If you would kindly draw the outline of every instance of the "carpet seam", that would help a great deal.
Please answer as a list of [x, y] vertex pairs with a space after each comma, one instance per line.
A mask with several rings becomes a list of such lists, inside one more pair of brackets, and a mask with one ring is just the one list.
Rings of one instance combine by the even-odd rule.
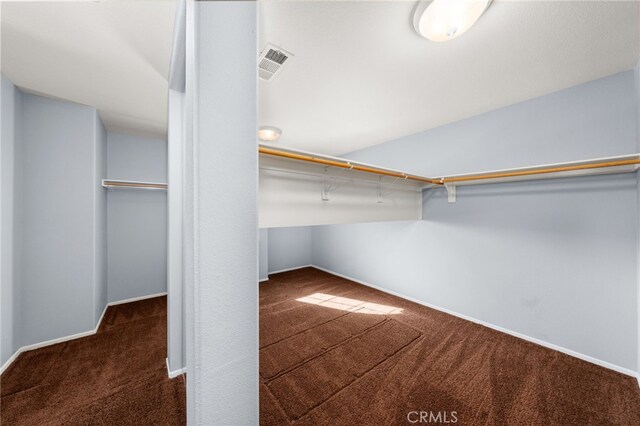
[[[308, 393], [311, 388], [296, 380], [277, 388], [273, 381], [311, 361], [335, 350], [335, 345], [312, 357], [272, 377], [265, 391], [273, 400], [273, 414], [286, 414], [283, 423], [302, 425], [315, 420], [323, 424], [354, 424], [365, 420], [372, 413], [384, 414], [405, 401], [432, 401], [428, 389], [415, 394], [400, 379], [387, 386], [386, 376], [397, 368], [416, 384], [431, 384], [431, 373], [424, 377], [414, 377], [412, 367], [420, 367], [420, 371], [437, 372], [439, 377], [455, 385], [452, 395], [459, 399], [448, 400], [440, 398], [439, 393], [433, 394], [433, 401], [456, 404], [464, 403], [464, 411], [471, 417], [458, 418], [458, 422], [484, 425], [495, 424], [499, 414], [505, 422], [547, 421], [552, 423], [570, 419], [584, 424], [590, 423], [591, 411], [618, 416], [608, 419], [638, 419], [640, 411], [636, 412], [639, 392], [635, 379], [615, 370], [606, 370], [608, 374], [597, 374], [592, 369], [601, 370], [601, 366], [505, 332], [392, 294], [380, 295], [381, 289], [366, 287], [366, 291], [351, 290], [340, 295], [349, 296], [354, 291], [363, 297], [353, 297], [364, 301], [369, 294], [374, 302], [386, 304], [390, 300], [397, 301], [408, 315], [399, 315], [392, 319], [408, 328], [420, 327], [421, 337], [416, 338], [358, 376], [349, 374], [349, 369], [344, 371], [344, 380], [354, 380], [314, 405], [312, 401], [341, 382], [327, 368], [326, 385], [319, 386], [316, 392]], [[306, 267], [315, 270], [294, 275], [287, 272], [271, 276], [274, 286], [263, 286], [265, 297], [260, 299], [261, 310], [274, 301], [274, 312], [282, 308], [282, 297], [287, 293], [290, 302], [312, 290], [305, 286], [311, 277], [315, 291], [331, 294], [334, 283], [323, 284], [312, 278], [322, 271]], [[504, 408], [513, 408], [512, 383], [498, 377], [493, 380], [485, 362], [492, 359], [491, 353], [499, 354], [498, 360], [506, 359], [506, 379], [524, 380], [528, 385], [516, 387], [523, 409], [504, 412]], [[592, 383], [580, 378], [582, 374], [593, 374], [593, 383], [611, 388], [611, 395], [618, 395], [618, 401], [612, 400], [599, 388], [602, 398], [591, 400], [593, 393], [584, 394]], [[516, 365], [523, 370], [511, 377], [511, 363], [515, 358], [534, 363], [535, 371], [527, 371], [530, 367]], [[370, 399], [367, 393], [370, 385], [381, 390], [380, 407], [372, 407], [379, 399]], [[286, 332], [291, 325], [285, 315], [274, 330]], [[288, 415], [281, 404], [302, 413], [298, 416]], [[503, 398], [511, 407], [497, 407], [493, 411], [489, 405], [502, 403]], [[309, 375], [302, 375], [313, 383], [317, 377], [312, 368]], [[403, 423], [401, 418], [385, 417], [389, 423]], [[303, 331], [273, 343], [268, 346], [300, 335]], [[512, 345], [520, 351], [509, 355]], [[363, 285], [345, 278], [344, 283]], [[429, 357], [414, 356], [424, 351]], [[274, 391], [280, 391], [280, 399], [275, 397]], [[463, 343], [459, 352], [454, 346]], [[277, 350], [271, 353], [277, 361]], [[487, 386], [500, 386], [490, 391]], [[361, 366], [366, 368], [367, 362], [361, 362]], [[313, 405], [307, 409], [305, 401]], [[465, 358], [470, 360], [455, 365]], [[620, 424], [636, 424], [632, 421]]]
[[369, 332], [373, 329], [383, 325], [392, 320], [385, 318], [384, 320], [369, 327], [357, 334], [353, 335], [346, 339], [336, 344], [331, 346], [323, 351], [311, 357], [304, 360], [298, 364], [264, 380], [266, 384], [276, 380], [286, 374], [304, 365], [321, 356], [326, 354], [351, 341]]
[[[274, 342], [268, 344], [259, 348], [259, 350], [265, 349], [271, 346], [306, 332], [314, 329], [343, 317], [352, 313], [356, 313], [357, 311], [349, 311], [342, 315], [340, 315], [324, 322], [311, 327], [294, 334], [286, 337]], [[420, 331], [409, 325], [403, 323], [401, 324], [415, 331], [420, 333]], [[293, 308], [289, 310], [283, 311], [277, 311], [280, 312], [284, 312], [305, 307], [305, 305], [301, 305], [303, 306]], [[361, 306], [367, 302], [363, 302], [357, 306], [359, 311]], [[329, 301], [338, 297], [345, 297], [343, 296], [335, 296], [330, 299], [326, 299]], [[349, 290], [344, 294], [348, 294], [355, 290]], [[386, 314], [385, 317], [388, 318]], [[397, 321], [400, 323], [402, 321]]]
[[277, 406], [284, 418], [286, 418], [290, 425], [292, 423], [290, 420], [288, 415], [286, 411], [282, 406], [279, 400], [273, 393], [266, 383], [263, 383], [264, 388], [268, 391], [271, 396], [273, 401], [277, 404]]
[[295, 418], [296, 421], [301, 419], [328, 401], [341, 392], [350, 387], [357, 382], [361, 380], [366, 376], [374, 369], [380, 365], [383, 364], [391, 359], [401, 351], [408, 347], [418, 339], [422, 336], [421, 332], [420, 334], [395, 351], [389, 356], [384, 359], [378, 363], [372, 366], [360, 375], [354, 380], [335, 392], [330, 395], [325, 399], [319, 403], [312, 407], [303, 414]]
[[316, 325], [310, 328], [307, 328], [299, 332], [276, 341], [268, 344], [259, 348], [259, 350], [265, 349], [276, 344], [304, 333], [308, 331], [326, 324], [336, 320], [350, 314], [352, 312], [347, 312], [343, 314]]

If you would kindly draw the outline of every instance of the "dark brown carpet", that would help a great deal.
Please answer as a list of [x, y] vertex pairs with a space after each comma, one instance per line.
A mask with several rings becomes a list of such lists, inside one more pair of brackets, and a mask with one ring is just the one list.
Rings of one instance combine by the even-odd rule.
[[[640, 393], [636, 379], [493, 330], [366, 287], [312, 268], [271, 275], [270, 281], [260, 284], [260, 421], [262, 425], [386, 425], [411, 424], [406, 415], [412, 411], [431, 413], [443, 423], [454, 412], [458, 424], [467, 425], [640, 425]], [[422, 417], [436, 423], [436, 418]]]
[[94, 335], [22, 353], [2, 375], [0, 386], [0, 398], [1, 425], [185, 425], [185, 380], [183, 376], [169, 380], [166, 369], [166, 296], [109, 307], [98, 332]]

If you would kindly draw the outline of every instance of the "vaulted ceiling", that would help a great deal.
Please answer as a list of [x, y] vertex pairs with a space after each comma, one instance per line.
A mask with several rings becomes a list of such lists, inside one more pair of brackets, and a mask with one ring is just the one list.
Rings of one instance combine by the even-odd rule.
[[411, 26], [415, 1], [265, 1], [260, 3], [260, 48], [271, 42], [295, 55], [271, 83], [260, 82], [260, 124], [280, 127], [284, 132], [278, 144], [329, 154], [340, 154], [445, 124], [632, 68], [638, 60], [638, 3], [633, 1], [494, 1], [476, 25], [459, 38], [443, 43], [431, 42], [418, 36]]

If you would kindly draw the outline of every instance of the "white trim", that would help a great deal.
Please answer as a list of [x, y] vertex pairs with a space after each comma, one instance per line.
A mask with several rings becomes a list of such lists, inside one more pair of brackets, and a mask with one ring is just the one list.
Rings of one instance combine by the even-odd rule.
[[571, 356], [629, 376], [636, 377], [640, 386], [640, 376], [634, 371], [575, 351], [535, 338], [471, 317], [460, 313], [409, 297], [345, 275], [330, 270], [316, 265], [309, 265], [330, 274], [338, 276], [363, 285], [430, 308], [449, 314], [474, 323], [479, 324], [497, 331], [505, 333], [513, 336], [539, 345]]
[[267, 278], [259, 279], [259, 282], [264, 282], [269, 280], [268, 276]]
[[20, 348], [4, 363], [0, 369], [0, 374], [2, 374], [9, 365], [14, 362], [17, 357], [21, 354], [23, 348]]
[[152, 298], [163, 296], [167, 294], [166, 292], [117, 301], [111, 302], [106, 305], [94, 329], [78, 333], [71, 335], [53, 339], [28, 345], [20, 347], [2, 366], [0, 370], [1, 375], [21, 353], [60, 343], [96, 334], [103, 320], [108, 307], [131, 302]]
[[269, 271], [267, 275], [281, 273], [290, 271], [304, 268], [309, 267], [314, 267], [318, 269], [322, 269], [314, 265], [310, 264], [306, 265], [293, 267], [275, 271]]
[[134, 302], [138, 301], [157, 297], [166, 296], [168, 292], [159, 292], [161, 293], [157, 293], [149, 295], [136, 297], [117, 301], [111, 302], [109, 302], [107, 306], [113, 306], [121, 304]]
[[105, 306], [101, 315], [97, 322], [92, 334], [97, 333], [98, 330], [103, 320], [107, 310], [110, 305], [109, 304], [105, 305]]
[[24, 346], [18, 349], [14, 354], [2, 367], [0, 373], [4, 372], [5, 370], [21, 353], [40, 348], [76, 339], [89, 336], [95, 334], [100, 324], [99, 324], [92, 330], [86, 331], [71, 335], [53, 339]]
[[176, 377], [184, 373], [186, 373], [186, 367], [180, 368], [182, 369], [174, 370], [175, 371], [170, 370], [169, 361], [167, 357], [166, 360], [166, 366], [168, 377], [171, 379]]

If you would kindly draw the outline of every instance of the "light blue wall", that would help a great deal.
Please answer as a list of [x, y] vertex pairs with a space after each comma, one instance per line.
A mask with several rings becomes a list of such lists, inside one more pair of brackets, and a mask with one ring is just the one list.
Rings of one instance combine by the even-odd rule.
[[95, 219], [94, 230], [95, 235], [94, 264], [95, 283], [94, 296], [94, 321], [97, 325], [106, 307], [108, 298], [107, 235], [107, 192], [106, 188], [102, 187], [101, 180], [107, 176], [107, 132], [101, 120], [98, 115], [97, 111], [94, 111], [95, 116], [94, 123], [94, 137], [95, 141], [94, 164], [94, 215]]
[[[458, 203], [448, 204], [443, 189], [424, 191], [423, 221], [327, 226], [312, 228], [314, 264], [447, 309], [631, 370], [637, 370], [637, 261], [638, 195], [635, 175], [619, 175], [602, 179], [588, 178], [458, 188]], [[353, 159], [428, 175], [451, 174], [633, 153], [637, 151], [636, 131], [637, 113], [634, 73], [630, 71], [518, 104], [348, 155]]]
[[153, 138], [109, 132], [107, 138], [107, 163], [109, 179], [138, 180], [160, 182], [167, 182], [167, 143], [166, 139]]
[[344, 155], [349, 158], [429, 176], [437, 176], [534, 165], [627, 154], [637, 152], [636, 124], [638, 115], [634, 71], [631, 70], [541, 97], [509, 106], [464, 120]]
[[[165, 191], [131, 190], [109, 190], [107, 197], [108, 280], [108, 300], [111, 302], [165, 292], [167, 288], [167, 195]], [[150, 138], [113, 133], [107, 133], [107, 174], [110, 179], [161, 182], [167, 182], [167, 140]]]
[[21, 278], [20, 315], [20, 326], [16, 333], [18, 347], [91, 330], [95, 325], [95, 264], [100, 261], [95, 258], [95, 158], [96, 153], [95, 134], [97, 116], [93, 108], [32, 95], [25, 94], [23, 98], [22, 146], [24, 159], [15, 165], [23, 180], [20, 190], [23, 204]]
[[21, 212], [19, 208], [19, 200], [16, 200], [18, 179], [16, 179], [15, 166], [16, 159], [20, 159], [20, 138], [22, 102], [22, 93], [5, 77], [1, 75], [1, 100], [0, 113], [1, 117], [0, 126], [1, 131], [0, 142], [0, 179], [1, 189], [0, 212], [0, 239], [1, 243], [0, 282], [0, 366], [4, 364], [13, 354], [16, 349], [16, 342], [14, 330], [18, 325], [17, 317], [19, 310], [14, 309], [19, 294], [20, 256], [16, 249], [19, 245], [19, 235], [15, 226], [21, 222]]
[[184, 93], [169, 89], [169, 99], [167, 137], [167, 185], [167, 316], [168, 325], [167, 334], [167, 359], [169, 370], [175, 372], [185, 367], [185, 332], [184, 313], [183, 258], [183, 163], [184, 135]]
[[561, 180], [512, 185], [494, 185], [459, 189], [457, 203], [448, 205], [444, 191], [429, 191], [424, 200], [425, 220], [414, 222], [396, 222], [318, 227], [313, 229], [314, 264], [422, 301], [444, 308], [629, 369], [635, 369], [636, 255], [637, 199], [635, 175], [629, 174], [600, 179]]
[[[638, 264], [638, 276], [637, 299], [637, 321], [638, 325], [637, 330], [637, 370], [640, 374], [640, 223], [638, 229], [638, 234], [637, 238], [638, 244], [637, 248]], [[637, 103], [636, 138], [637, 142], [637, 152], [640, 152], [640, 63], [637, 63], [635, 69], [635, 92]], [[638, 174], [638, 198], [639, 202], [638, 207], [640, 221], [640, 174]]]
[[268, 239], [269, 231], [266, 227], [259, 230], [258, 237], [258, 248], [259, 258], [258, 262], [259, 280], [262, 281], [268, 279], [268, 270], [269, 266], [268, 261]]
[[640, 174], [636, 173], [637, 177], [637, 195], [638, 203], [637, 207], [638, 211], [638, 221], [639, 219], [638, 229], [636, 237], [637, 244], [636, 248], [637, 264], [637, 276], [636, 299], [636, 320], [637, 328], [636, 332], [637, 350], [637, 362], [636, 371], [640, 374]]
[[308, 265], [312, 263], [311, 252], [311, 227], [283, 227], [281, 228], [268, 228], [268, 269], [269, 273], [285, 270]]

